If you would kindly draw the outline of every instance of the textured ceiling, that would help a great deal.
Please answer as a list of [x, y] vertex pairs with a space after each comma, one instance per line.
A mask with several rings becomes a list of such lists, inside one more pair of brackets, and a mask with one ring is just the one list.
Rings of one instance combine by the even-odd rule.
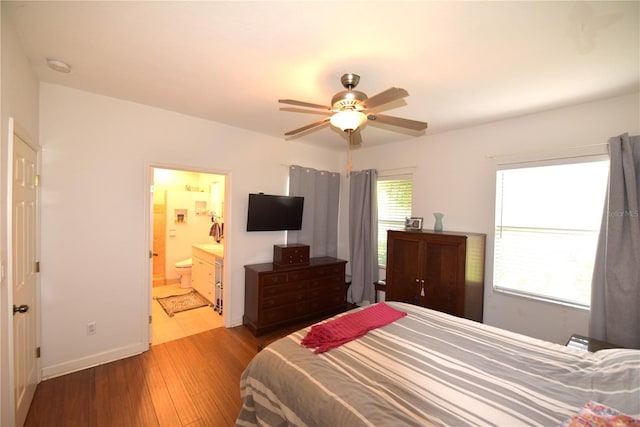
[[[196, 116], [281, 138], [284, 132], [321, 119], [322, 115], [281, 110], [287, 106], [276, 102], [280, 97], [328, 105], [333, 94], [341, 90], [340, 75], [351, 71], [362, 76], [358, 89], [371, 96], [393, 86], [406, 89], [410, 96], [383, 109], [385, 114], [429, 122], [428, 134], [636, 91], [640, 89], [640, 2], [449, 2], [237, 1], [45, 2], [3, 2], [3, 10], [14, 23], [24, 51], [40, 80]], [[400, 141], [416, 135], [370, 123], [362, 130], [363, 146]], [[296, 137], [295, 141], [338, 148], [346, 147], [344, 135], [328, 125]], [[56, 73], [45, 66], [47, 57], [62, 59], [72, 66], [71, 74]]]

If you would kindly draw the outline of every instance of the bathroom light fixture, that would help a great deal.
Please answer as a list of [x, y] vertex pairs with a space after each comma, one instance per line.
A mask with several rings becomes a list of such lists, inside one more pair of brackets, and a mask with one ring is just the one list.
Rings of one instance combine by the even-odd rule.
[[47, 64], [49, 68], [55, 71], [63, 73], [70, 73], [71, 71], [71, 67], [66, 63], [60, 60], [51, 58], [47, 58]]
[[343, 131], [355, 131], [359, 127], [363, 125], [367, 120], [367, 116], [363, 113], [359, 111], [353, 110], [343, 110], [333, 115], [330, 119], [330, 123], [334, 126], [339, 128]]

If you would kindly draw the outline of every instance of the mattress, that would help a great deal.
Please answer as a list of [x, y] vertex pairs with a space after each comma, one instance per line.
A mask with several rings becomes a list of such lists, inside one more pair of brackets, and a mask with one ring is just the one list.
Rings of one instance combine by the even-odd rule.
[[590, 400], [635, 417], [640, 417], [640, 350], [612, 349], [591, 353], [551, 343], [405, 303], [387, 302], [391, 307], [407, 312], [407, 316], [381, 328], [370, 331], [363, 337], [319, 355], [299, 343], [309, 329], [300, 330], [273, 343], [256, 355], [242, 375], [240, 385], [243, 405], [237, 420], [237, 426], [272, 425], [317, 426], [483, 426], [559, 425], [577, 414]]

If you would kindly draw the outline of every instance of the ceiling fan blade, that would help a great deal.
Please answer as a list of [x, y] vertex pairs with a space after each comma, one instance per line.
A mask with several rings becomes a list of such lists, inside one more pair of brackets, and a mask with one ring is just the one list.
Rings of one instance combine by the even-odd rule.
[[299, 133], [322, 125], [330, 121], [330, 117], [328, 117], [321, 120], [307, 125], [300, 128], [295, 129], [285, 133], [285, 136], [289, 136], [294, 135]]
[[310, 110], [301, 108], [291, 107], [281, 107], [280, 110], [283, 111], [302, 113], [311, 114], [329, 115], [333, 115], [334, 113], [333, 111], [329, 110], [323, 111], [325, 110]]
[[362, 143], [362, 137], [361, 133], [359, 129], [356, 130], [349, 135], [349, 143], [352, 148], [360, 146]]
[[312, 108], [317, 108], [322, 109], [331, 110], [331, 107], [328, 106], [311, 103], [300, 101], [288, 99], [281, 99], [277, 101], [281, 103]]
[[426, 129], [429, 125], [425, 122], [424, 122], [391, 116], [378, 114], [371, 114], [367, 116], [368, 120], [379, 123], [406, 128], [417, 131]]
[[404, 89], [393, 87], [384, 91], [373, 96], [362, 102], [362, 105], [367, 109], [371, 109], [384, 104], [403, 98], [409, 95], [407, 91]]

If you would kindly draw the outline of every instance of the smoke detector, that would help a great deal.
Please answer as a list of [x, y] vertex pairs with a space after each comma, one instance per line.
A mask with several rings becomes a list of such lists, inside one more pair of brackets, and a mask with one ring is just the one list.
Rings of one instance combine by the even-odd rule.
[[69, 73], [71, 72], [71, 68], [68, 64], [63, 61], [56, 59], [51, 58], [47, 58], [47, 64], [49, 68], [55, 71], [63, 73]]

